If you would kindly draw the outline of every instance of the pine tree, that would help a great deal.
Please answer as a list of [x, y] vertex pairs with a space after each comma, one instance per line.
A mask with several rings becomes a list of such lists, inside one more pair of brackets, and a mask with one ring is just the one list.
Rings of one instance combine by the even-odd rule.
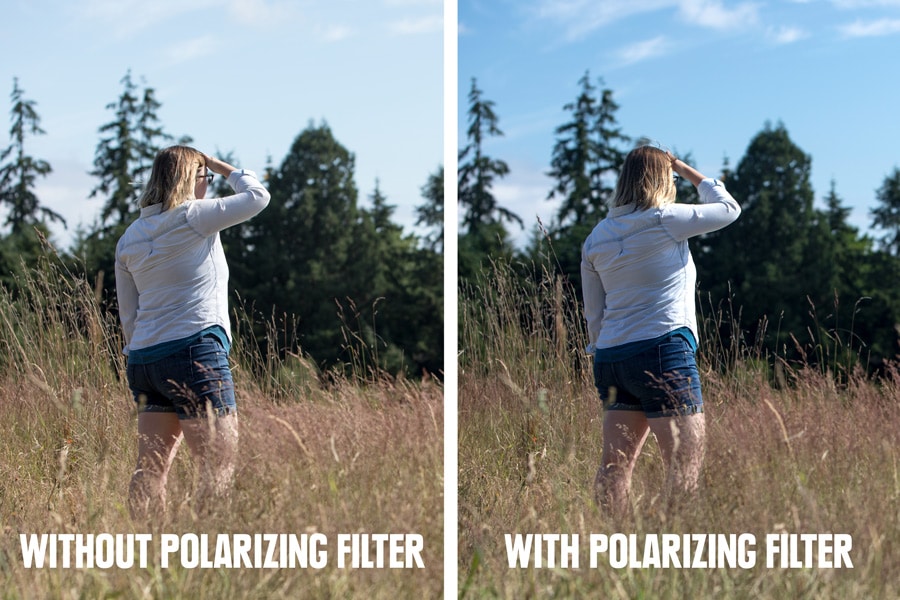
[[[554, 221], [547, 231], [557, 267], [563, 274], [567, 275], [576, 287], [580, 286], [581, 245], [592, 229], [606, 214], [608, 202], [614, 190], [615, 177], [624, 161], [625, 154], [618, 145], [630, 141], [616, 125], [615, 113], [618, 108], [610, 89], [603, 89], [598, 99], [588, 71], [579, 79], [580, 91], [575, 101], [564, 105], [564, 110], [571, 113], [571, 120], [556, 129], [557, 138], [552, 154], [550, 176], [556, 180], [556, 185], [548, 195], [548, 199], [562, 198]], [[534, 258], [545, 253], [543, 237], [535, 235], [527, 252]]]
[[[132, 80], [130, 69], [122, 79], [123, 91], [116, 102], [110, 103], [105, 108], [115, 111], [114, 120], [99, 127], [101, 138], [95, 150], [94, 169], [89, 173], [100, 180], [88, 197], [105, 197], [99, 216], [89, 228], [78, 232], [72, 252], [79, 259], [78, 269], [83, 269], [86, 275], [111, 298], [115, 297], [114, 264], [116, 243], [128, 226], [139, 214], [138, 200], [142, 183], [148, 178], [155, 156], [165, 143], [173, 140], [173, 136], [164, 133], [155, 113], [160, 107], [152, 88], [139, 89]], [[190, 137], [183, 136], [178, 143], [190, 143]]]
[[421, 195], [426, 200], [424, 204], [415, 207], [417, 218], [415, 225], [423, 225], [432, 231], [423, 238], [429, 248], [439, 253], [443, 252], [444, 228], [444, 169], [442, 164], [435, 173], [429, 175], [427, 182], [421, 189]]
[[509, 174], [509, 167], [503, 160], [490, 158], [485, 152], [484, 145], [487, 137], [503, 136], [503, 132], [498, 127], [498, 118], [494, 110], [494, 102], [482, 99], [482, 93], [473, 77], [469, 98], [467, 144], [459, 153], [458, 191], [458, 202], [463, 212], [463, 227], [466, 233], [475, 233], [482, 225], [501, 224], [504, 220], [522, 225], [522, 219], [510, 211], [498, 205], [491, 191], [495, 178], [501, 178]]
[[354, 252], [350, 260], [365, 267], [359, 272], [363, 279], [360, 283], [362, 305], [357, 301], [355, 307], [359, 315], [359, 330], [364, 336], [372, 364], [394, 373], [401, 371], [419, 373], [424, 370], [436, 373], [442, 368], [441, 300], [443, 283], [440, 255], [427, 248], [419, 248], [418, 240], [413, 235], [405, 235], [402, 227], [391, 220], [395, 206], [388, 203], [376, 180], [375, 188], [370, 196], [371, 208], [363, 209]]
[[146, 88], [142, 91], [132, 82], [130, 69], [121, 81], [124, 89], [117, 102], [110, 103], [105, 107], [116, 112], [114, 120], [100, 127], [101, 139], [96, 149], [93, 170], [89, 173], [101, 180], [90, 193], [90, 197], [105, 196], [106, 200], [101, 210], [99, 225], [104, 226], [111, 220], [116, 225], [127, 225], [137, 214], [136, 201], [140, 193], [140, 185], [148, 175], [155, 156], [164, 143], [173, 140], [172, 136], [164, 133], [158, 123], [156, 112], [160, 104], [155, 98], [153, 88]]
[[47, 176], [53, 169], [46, 161], [30, 157], [25, 150], [25, 140], [28, 135], [42, 135], [46, 133], [40, 126], [40, 118], [35, 109], [36, 101], [24, 99], [24, 91], [19, 87], [18, 78], [14, 78], [13, 90], [11, 94], [12, 105], [11, 114], [10, 145], [0, 153], [0, 161], [8, 161], [0, 167], [0, 206], [5, 206], [8, 211], [5, 224], [10, 226], [12, 235], [19, 235], [31, 225], [37, 224], [42, 218], [60, 222], [65, 226], [65, 221], [60, 214], [46, 207], [42, 207], [33, 189], [38, 178]]
[[346, 297], [356, 295], [359, 265], [350, 264], [349, 258], [354, 242], [353, 233], [360, 219], [354, 175], [355, 157], [335, 139], [326, 123], [316, 127], [311, 123], [295, 140], [280, 166], [272, 172], [268, 185], [272, 198], [268, 208], [248, 222], [239, 242], [244, 248], [235, 253], [235, 239], [227, 247], [235, 289], [267, 318], [297, 315], [296, 328], [287, 322], [283, 325], [297, 335], [300, 350], [309, 354], [323, 365], [337, 361], [343, 341], [338, 313], [338, 304]]
[[876, 199], [879, 205], [871, 210], [873, 228], [879, 229], [885, 232], [880, 239], [882, 249], [894, 257], [900, 257], [900, 168], [895, 167], [892, 173], [885, 177], [881, 187], [876, 191]]
[[[279, 352], [303, 352], [325, 369], [347, 364], [385, 369], [392, 372], [428, 370], [435, 372], [442, 368], [441, 315], [442, 270], [440, 254], [419, 246], [417, 238], [407, 234], [392, 220], [394, 209], [376, 181], [368, 209], [358, 206], [358, 192], [354, 182], [355, 156], [335, 139], [327, 124], [309, 125], [296, 139], [279, 167], [271, 170], [267, 183], [272, 197], [268, 208], [250, 221], [221, 233], [231, 271], [231, 282], [242, 300], [266, 321], [273, 319], [285, 329], [287, 344]], [[262, 341], [265, 330], [255, 332]]]
[[695, 255], [702, 298], [709, 292], [714, 308], [730, 301], [736, 313], [740, 312], [743, 319], [742, 325], [751, 343], [763, 333], [759, 328], [765, 317], [770, 324], [771, 348], [792, 350], [794, 345], [789, 336], [803, 336], [808, 327], [809, 299], [824, 296], [820, 274], [808, 264], [818, 251], [816, 241], [821, 217], [813, 208], [814, 193], [810, 182], [811, 158], [791, 140], [783, 123], [773, 127], [767, 122], [764, 129], [754, 137], [729, 181], [728, 189], [742, 207], [742, 214], [735, 224], [704, 237], [702, 250]]
[[564, 110], [572, 113], [572, 120], [556, 128], [557, 140], [552, 153], [551, 171], [547, 174], [558, 182], [548, 195], [549, 200], [561, 195], [562, 201], [556, 218], [562, 223], [572, 216], [576, 222], [582, 222], [588, 212], [596, 211], [602, 214], [602, 204], [597, 207], [595, 195], [599, 196], [599, 191], [595, 191], [592, 186], [591, 173], [599, 155], [598, 141], [591, 136], [598, 111], [596, 98], [594, 94], [596, 88], [591, 84], [589, 73], [585, 72], [584, 76], [579, 80], [581, 92], [575, 102], [564, 105]]
[[487, 137], [502, 136], [493, 102], [482, 98], [482, 93], [473, 77], [469, 98], [467, 144], [459, 153], [458, 180], [458, 205], [462, 214], [461, 234], [459, 238], [458, 265], [459, 278], [466, 279], [473, 277], [487, 261], [513, 257], [513, 247], [503, 221], [516, 223], [521, 227], [523, 222], [516, 214], [498, 204], [492, 192], [495, 179], [503, 177], [509, 173], [508, 165], [500, 159], [494, 159], [485, 154], [483, 146]]
[[606, 204], [614, 189], [615, 175], [623, 164], [625, 153], [617, 146], [629, 140], [616, 125], [615, 113], [619, 108], [610, 89], [603, 89], [599, 102], [595, 95], [596, 87], [591, 84], [589, 70], [579, 79], [580, 93], [576, 101], [563, 106], [564, 110], [572, 114], [572, 120], [556, 128], [557, 140], [552, 153], [550, 176], [557, 180], [557, 184], [547, 197], [551, 199], [559, 195], [563, 197], [557, 216], [558, 224], [591, 222], [596, 223], [606, 214]]

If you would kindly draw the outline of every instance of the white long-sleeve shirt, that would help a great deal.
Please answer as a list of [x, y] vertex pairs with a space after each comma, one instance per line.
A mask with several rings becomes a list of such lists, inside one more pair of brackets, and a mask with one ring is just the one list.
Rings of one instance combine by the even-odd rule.
[[637, 212], [634, 204], [612, 208], [586, 239], [582, 251], [581, 270], [585, 317], [587, 321], [589, 340], [587, 351], [591, 353], [598, 348], [612, 348], [633, 342], [654, 339], [683, 327], [688, 327], [698, 341], [695, 307], [696, 270], [688, 246], [688, 238], [723, 228], [737, 219], [742, 209], [720, 181], [705, 178], [698, 186], [701, 204], [672, 204]]
[[251, 170], [236, 170], [229, 174], [227, 181], [236, 194], [221, 198], [191, 200], [165, 212], [160, 204], [143, 208], [139, 217], [127, 229], [118, 242], [116, 250], [115, 276], [120, 317], [126, 342], [125, 353], [188, 337], [212, 326], [220, 325], [231, 339], [228, 305], [228, 268], [219, 235], [221, 230], [249, 219], [267, 207], [270, 195]]

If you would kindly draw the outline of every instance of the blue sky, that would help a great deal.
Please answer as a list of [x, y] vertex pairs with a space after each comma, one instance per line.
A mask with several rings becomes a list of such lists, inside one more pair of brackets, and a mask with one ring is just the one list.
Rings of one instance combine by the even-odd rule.
[[162, 107], [157, 113], [168, 134], [192, 136], [197, 148], [209, 152], [233, 150], [241, 166], [262, 171], [269, 155], [278, 166], [298, 134], [311, 122], [327, 121], [336, 139], [356, 155], [356, 181], [362, 205], [367, 205], [377, 177], [389, 203], [397, 205], [395, 220], [413, 232], [414, 206], [422, 203], [420, 188], [443, 161], [442, 68], [442, 2], [435, 0], [5, 0], [0, 29], [0, 110], [6, 124], [0, 131], [0, 147], [8, 146], [9, 98], [15, 76], [28, 99], [35, 100], [45, 134], [26, 140], [26, 153], [49, 162], [55, 171], [36, 185], [41, 203], [61, 213], [68, 220], [68, 231], [53, 227], [56, 242], [65, 248], [78, 224], [91, 224], [103, 200], [86, 198], [98, 181], [89, 175], [99, 139], [98, 128], [113, 119], [113, 112], [104, 108], [122, 93], [121, 79], [130, 68], [135, 84], [154, 88]]
[[521, 244], [538, 217], [548, 224], [557, 205], [545, 199], [552, 185], [547, 177], [556, 127], [569, 119], [561, 106], [577, 98], [579, 78], [589, 69], [593, 80], [601, 76], [620, 107], [616, 119], [626, 135], [648, 137], [682, 153], [690, 152], [701, 171], [710, 176], [718, 175], [726, 155], [733, 169], [765, 122], [783, 122], [795, 144], [812, 156], [812, 182], [819, 204], [833, 181], [845, 204], [852, 207], [851, 222], [865, 231], [871, 225], [869, 211], [875, 204], [875, 191], [900, 160], [900, 117], [896, 102], [900, 85], [893, 64], [900, 52], [900, 0], [783, 0], [755, 1], [689, 0], [459, 0], [458, 123], [459, 145], [465, 145], [467, 96], [474, 76], [486, 99], [493, 100], [505, 137], [491, 139], [485, 147], [490, 155], [508, 162], [512, 173], [494, 187], [499, 202], [525, 219], [526, 232], [513, 232]]

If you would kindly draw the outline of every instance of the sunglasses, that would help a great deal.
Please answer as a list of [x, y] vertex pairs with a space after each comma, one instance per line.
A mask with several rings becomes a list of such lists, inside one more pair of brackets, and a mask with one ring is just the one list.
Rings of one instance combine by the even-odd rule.
[[198, 179], [202, 178], [206, 179], [208, 184], [211, 184], [214, 178], [214, 174], [209, 172], [207, 174], [203, 175], [198, 175], [197, 177]]

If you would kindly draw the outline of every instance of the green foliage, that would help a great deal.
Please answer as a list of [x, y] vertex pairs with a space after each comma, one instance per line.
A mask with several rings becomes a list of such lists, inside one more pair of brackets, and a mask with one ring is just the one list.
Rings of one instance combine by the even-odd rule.
[[32, 227], [4, 235], [0, 235], [0, 284], [12, 293], [18, 293], [20, 283], [31, 265], [37, 264], [45, 254], [50, 233], [45, 224], [38, 224]]
[[461, 281], [473, 279], [493, 261], [504, 260], [511, 261], [515, 253], [515, 249], [510, 239], [508, 231], [498, 222], [480, 225], [468, 233], [461, 233], [458, 240], [458, 276]]
[[155, 157], [163, 143], [173, 140], [172, 136], [164, 133], [158, 123], [156, 111], [161, 105], [156, 99], [153, 88], [146, 88], [142, 91], [132, 82], [130, 69], [121, 81], [124, 89], [117, 102], [109, 103], [105, 108], [115, 111], [114, 120], [100, 127], [101, 139], [96, 148], [94, 167], [90, 174], [101, 180], [90, 193], [90, 197], [101, 196], [105, 197], [100, 216], [100, 227], [110, 220], [118, 224], [130, 223], [137, 214], [136, 201], [140, 192], [140, 184], [148, 173]]
[[22, 233], [31, 226], [38, 223], [38, 216], [65, 224], [63, 217], [58, 213], [48, 208], [40, 206], [39, 200], [32, 190], [38, 177], [46, 177], [52, 170], [51, 166], [45, 161], [28, 156], [25, 151], [25, 140], [28, 135], [42, 135], [46, 133], [40, 126], [40, 118], [35, 109], [36, 101], [24, 99], [24, 91], [18, 86], [18, 79], [14, 78], [13, 90], [11, 94], [12, 105], [11, 114], [10, 145], [0, 152], [0, 161], [9, 161], [0, 165], [0, 206], [5, 206], [9, 210], [4, 224], [11, 227], [12, 234], [17, 235]]
[[742, 205], [742, 216], [728, 228], [703, 237], [695, 251], [701, 295], [709, 294], [713, 307], [726, 303], [740, 308], [740, 318], [719, 332], [719, 336], [760, 340], [769, 355], [812, 363], [847, 376], [860, 360], [865, 366], [876, 367], [896, 353], [895, 332], [884, 324], [896, 322], [900, 311], [900, 297], [883, 283], [898, 268], [889, 256], [874, 252], [871, 241], [848, 223], [849, 209], [844, 207], [833, 182], [822, 211], [813, 206], [813, 192], [809, 179], [812, 159], [791, 141], [784, 124], [773, 128], [768, 124], [754, 139], [728, 182], [729, 190]]
[[425, 199], [425, 203], [416, 207], [416, 225], [423, 225], [431, 229], [431, 233], [427, 234], [424, 239], [425, 243], [434, 251], [443, 252], [444, 234], [444, 168], [442, 164], [437, 171], [429, 176], [427, 182], [421, 189], [421, 195]]
[[581, 246], [593, 227], [606, 215], [608, 204], [614, 190], [615, 176], [624, 161], [625, 153], [618, 145], [629, 140], [616, 125], [615, 113], [618, 109], [611, 89], [603, 89], [598, 100], [595, 87], [587, 70], [579, 81], [580, 91], [576, 101], [564, 105], [563, 109], [571, 114], [571, 120], [556, 129], [557, 138], [552, 152], [550, 176], [557, 181], [547, 199], [562, 198], [553, 224], [534, 236], [526, 254], [531, 261], [545, 252], [541, 247], [546, 244], [559, 272], [567, 276], [574, 286], [580, 287]]
[[[106, 108], [115, 112], [114, 119], [98, 128], [101, 138], [95, 150], [94, 170], [89, 173], [100, 180], [89, 196], [106, 198], [99, 214], [89, 228], [78, 231], [73, 246], [73, 254], [76, 259], [70, 267], [84, 272], [85, 276], [95, 281], [104, 294], [106, 302], [111, 302], [115, 296], [114, 267], [116, 243], [127, 227], [139, 214], [138, 200], [142, 182], [149, 174], [154, 158], [164, 144], [173, 140], [173, 136], [163, 132], [155, 113], [161, 105], [156, 99], [153, 88], [140, 89], [132, 80], [130, 69], [121, 81], [124, 90], [117, 101], [108, 104]], [[181, 141], [187, 143], [191, 138], [184, 137]]]
[[[309, 125], [296, 139], [283, 163], [271, 172], [268, 183], [272, 198], [269, 207], [255, 218], [222, 234], [235, 288], [241, 297], [250, 300], [256, 312], [282, 320], [293, 331], [288, 343], [277, 351], [281, 353], [299, 352], [312, 357], [321, 367], [340, 368], [342, 364], [375, 371], [405, 372], [438, 371], [442, 368], [442, 275], [440, 255], [430, 249], [419, 249], [416, 238], [404, 235], [401, 227], [390, 221], [394, 210], [376, 184], [369, 209], [359, 208], [354, 180], [354, 156], [335, 139], [328, 125]], [[296, 315], [296, 324], [288, 315]]]
[[300, 317], [297, 335], [304, 352], [323, 358], [326, 353], [333, 360], [337, 358], [342, 341], [336, 303], [346, 296], [345, 278], [354, 279], [357, 273], [349, 274], [344, 269], [356, 267], [349, 263], [352, 240], [350, 230], [358, 224], [357, 191], [353, 180], [354, 156], [335, 140], [327, 126], [314, 127], [310, 125], [295, 140], [288, 154], [268, 182], [272, 200], [266, 210], [247, 223], [238, 226], [244, 248], [235, 253], [233, 243], [227, 249], [230, 263], [235, 265], [232, 280], [234, 287], [246, 298], [252, 299], [256, 310], [265, 315], [287, 313]]
[[[509, 167], [504, 161], [492, 158], [485, 153], [484, 146], [487, 137], [502, 136], [503, 132], [498, 127], [498, 118], [494, 110], [494, 102], [482, 99], [482, 93], [473, 77], [469, 98], [467, 139], [469, 143], [459, 152], [458, 179], [458, 203], [462, 212], [462, 226], [467, 234], [477, 233], [476, 230], [484, 226], [491, 230], [494, 224], [500, 224], [504, 221], [514, 222], [522, 225], [522, 219], [514, 213], [498, 204], [491, 191], [495, 178], [501, 178], [509, 173]], [[479, 237], [486, 237], [489, 233], [478, 233]]]
[[885, 234], [880, 241], [884, 250], [895, 257], [900, 256], [900, 168], [895, 167], [891, 174], [886, 177], [882, 185], [876, 192], [876, 199], [879, 205], [870, 211], [873, 218], [873, 227], [883, 230]]
[[564, 105], [563, 109], [572, 114], [572, 120], [556, 128], [557, 140], [552, 153], [550, 176], [558, 181], [549, 194], [548, 200], [559, 196], [563, 199], [557, 213], [558, 224], [590, 222], [596, 223], [606, 214], [607, 202], [613, 191], [614, 177], [623, 163], [625, 153], [616, 146], [629, 140], [616, 125], [615, 113], [619, 107], [612, 98], [612, 90], [604, 89], [599, 100], [595, 96], [596, 88], [591, 82], [590, 75], [587, 71], [579, 81], [581, 88], [578, 97], [574, 102]]

